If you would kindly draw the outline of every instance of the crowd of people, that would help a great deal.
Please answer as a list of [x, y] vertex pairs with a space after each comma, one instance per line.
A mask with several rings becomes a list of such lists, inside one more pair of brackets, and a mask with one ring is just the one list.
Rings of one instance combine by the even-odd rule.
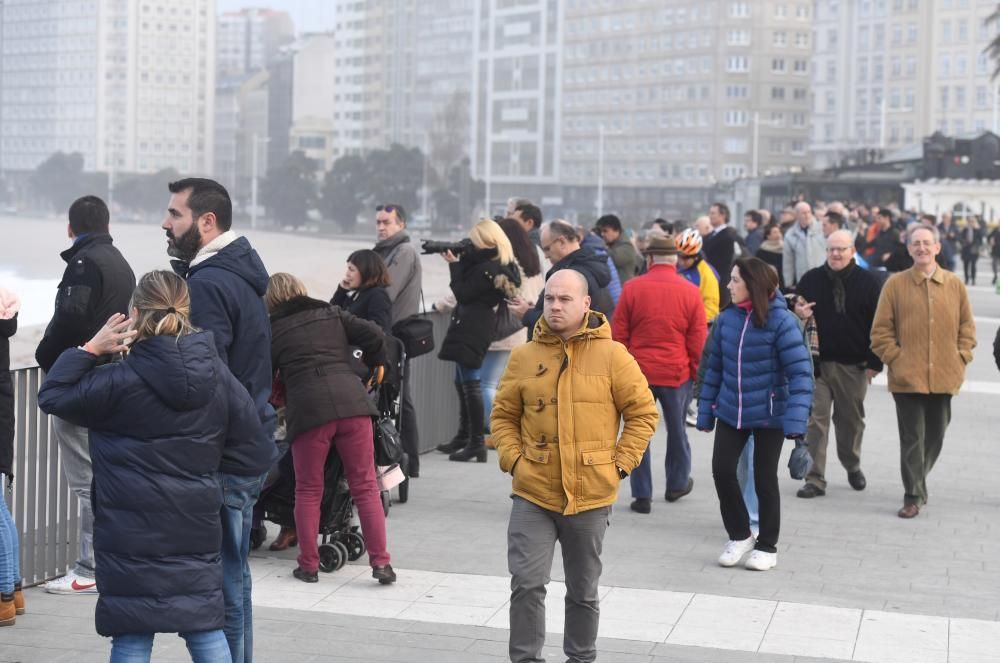
[[[995, 280], [1000, 261], [999, 232], [984, 237], [980, 221], [901, 214], [892, 208], [797, 202], [772, 215], [767, 209], [748, 211], [740, 233], [721, 201], [693, 221], [655, 219], [633, 233], [612, 213], [586, 228], [544, 215], [530, 200], [512, 199], [502, 217], [478, 220], [465, 239], [440, 255], [448, 263], [450, 293], [430, 306], [450, 319], [436, 357], [454, 364], [456, 434], [435, 446], [451, 460], [486, 462], [493, 447], [501, 469], [513, 477], [507, 560], [512, 575], [510, 657], [516, 663], [539, 660], [545, 632], [544, 596], [557, 540], [561, 545], [567, 588], [564, 650], [571, 661], [595, 660], [602, 542], [621, 481], [628, 477], [633, 513], [651, 514], [656, 491], [650, 451], [661, 414], [666, 430], [663, 496], [671, 504], [695, 490], [688, 427], [715, 434], [711, 466], [726, 541], [717, 563], [764, 572], [776, 566], [781, 516], [777, 463], [787, 439], [812, 458], [796, 496], [811, 500], [827, 493], [826, 449], [832, 423], [838, 458], [854, 490], [868, 486], [861, 464], [866, 391], [874, 376], [886, 369], [897, 412], [903, 492], [899, 518], [915, 518], [928, 499], [927, 483], [976, 342], [969, 296], [954, 270], [956, 255], [963, 259], [965, 284], [974, 284], [980, 245], [990, 242]], [[51, 417], [64, 472], [81, 505], [79, 557], [68, 574], [45, 585], [54, 594], [98, 594], [96, 630], [112, 639], [111, 661], [148, 661], [155, 633], [180, 633], [195, 662], [252, 661], [253, 633], [249, 553], [261, 515], [254, 508], [287, 443], [295, 478], [294, 526], [284, 523], [270, 549], [300, 548], [293, 578], [318, 583], [320, 510], [328, 457], [339, 457], [365, 538], [374, 581], [394, 583], [374, 454], [375, 392], [424, 312], [421, 259], [400, 204], [379, 205], [375, 216], [376, 244], [349, 255], [341, 283], [329, 300], [314, 298], [295, 274], [268, 272], [253, 246], [234, 230], [227, 190], [210, 179], [173, 181], [163, 226], [173, 269], [136, 276], [112, 241], [107, 206], [93, 195], [78, 199], [69, 210], [67, 265], [36, 360], [46, 373], [38, 403]], [[0, 625], [12, 624], [24, 610], [15, 527], [0, 506]], [[398, 373], [403, 471], [408, 480], [420, 477], [419, 441], [413, 392], [407, 367]], [[0, 341], [15, 334], [19, 304], [15, 294], [0, 289]], [[0, 433], [13, 437], [12, 397], [7, 370], [0, 371]], [[0, 474], [6, 487], [13, 479], [10, 443], [0, 438]]]

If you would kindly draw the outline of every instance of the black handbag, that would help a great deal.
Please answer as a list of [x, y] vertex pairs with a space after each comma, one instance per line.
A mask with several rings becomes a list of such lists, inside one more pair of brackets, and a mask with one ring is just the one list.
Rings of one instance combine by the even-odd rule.
[[405, 453], [401, 445], [400, 436], [391, 418], [385, 415], [381, 415], [377, 417], [373, 417], [374, 449], [375, 462], [377, 466], [389, 466], [400, 463]]
[[524, 328], [524, 323], [510, 310], [506, 300], [499, 303], [496, 309], [496, 323], [493, 340], [498, 341], [505, 339]]
[[804, 439], [795, 439], [795, 445], [789, 457], [788, 467], [792, 478], [798, 480], [804, 479], [811, 468], [813, 460], [808, 450], [808, 445]]
[[[404, 346], [407, 359], [417, 357], [432, 352], [435, 347], [433, 332], [434, 325], [432, 320], [425, 317], [426, 309], [424, 305], [424, 315], [419, 314], [405, 318], [396, 322], [392, 328], [392, 335], [401, 340]], [[423, 294], [421, 290], [421, 301], [423, 304]]]

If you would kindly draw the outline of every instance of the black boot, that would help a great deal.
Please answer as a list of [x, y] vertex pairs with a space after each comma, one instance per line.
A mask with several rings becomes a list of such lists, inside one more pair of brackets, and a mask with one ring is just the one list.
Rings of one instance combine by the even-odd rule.
[[449, 460], [456, 461], [468, 461], [474, 459], [478, 462], [487, 462], [487, 450], [484, 443], [485, 423], [484, 407], [480, 381], [470, 381], [462, 384], [468, 417], [470, 436], [468, 443], [465, 447], [449, 455]]
[[450, 454], [462, 449], [469, 443], [469, 418], [467, 405], [463, 389], [461, 384], [455, 383], [460, 408], [459, 413], [460, 417], [459, 426], [459, 430], [450, 442], [437, 445], [436, 449], [440, 452]]

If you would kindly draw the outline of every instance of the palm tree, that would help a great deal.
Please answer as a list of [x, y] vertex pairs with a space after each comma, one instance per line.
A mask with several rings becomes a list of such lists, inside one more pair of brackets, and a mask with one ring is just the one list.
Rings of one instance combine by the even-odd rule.
[[[994, 61], [994, 71], [992, 77], [995, 80], [1000, 74], [1000, 31], [983, 51]], [[1000, 2], [996, 8], [983, 22], [988, 25], [1000, 20]]]

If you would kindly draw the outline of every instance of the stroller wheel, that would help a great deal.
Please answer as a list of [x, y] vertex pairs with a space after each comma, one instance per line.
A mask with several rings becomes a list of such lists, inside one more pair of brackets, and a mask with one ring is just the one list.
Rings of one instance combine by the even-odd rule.
[[398, 502], [402, 504], [407, 502], [408, 500], [409, 476], [403, 482], [398, 485]]
[[386, 516], [388, 516], [390, 504], [391, 504], [390, 494], [389, 491], [381, 491], [381, 498], [384, 514]]
[[267, 537], [267, 532], [266, 527], [262, 522], [260, 526], [251, 530], [251, 534], [250, 545], [252, 550], [258, 550], [266, 539]]
[[341, 568], [346, 561], [346, 553], [342, 556], [341, 549], [339, 549], [333, 544], [324, 544], [319, 547], [319, 569], [325, 573], [329, 573]]
[[338, 570], [344, 566], [348, 560], [349, 554], [347, 547], [341, 541], [336, 541], [331, 545], [337, 549], [338, 557], [338, 562], [336, 568], [333, 570]]
[[348, 552], [348, 561], [354, 561], [360, 559], [367, 549], [363, 535], [355, 530], [347, 533], [344, 543]]

